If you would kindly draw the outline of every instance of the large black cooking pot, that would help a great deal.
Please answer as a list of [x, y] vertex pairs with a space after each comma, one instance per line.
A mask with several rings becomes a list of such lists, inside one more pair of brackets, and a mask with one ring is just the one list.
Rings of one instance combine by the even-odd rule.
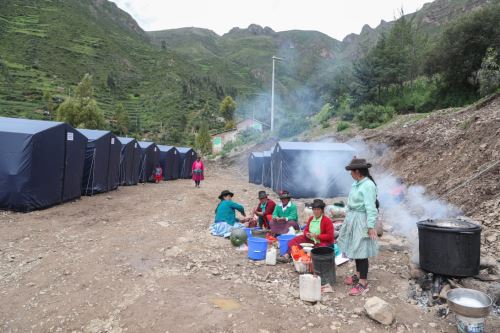
[[427, 271], [442, 275], [463, 277], [476, 275], [479, 273], [480, 255], [480, 239], [481, 227], [471, 222], [458, 219], [437, 219], [417, 222], [419, 238], [419, 255], [420, 267]]

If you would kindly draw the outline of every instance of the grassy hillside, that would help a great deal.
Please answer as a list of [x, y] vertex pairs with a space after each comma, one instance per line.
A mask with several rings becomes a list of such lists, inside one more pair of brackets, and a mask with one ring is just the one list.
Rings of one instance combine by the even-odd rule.
[[[144, 32], [129, 15], [119, 9], [112, 2], [96, 0], [71, 1], [22, 1], [4, 0], [0, 4], [0, 114], [7, 116], [19, 116], [33, 118], [45, 118], [44, 112], [45, 104], [42, 98], [45, 90], [52, 91], [56, 103], [68, 96], [85, 73], [91, 73], [94, 77], [94, 85], [97, 101], [108, 117], [118, 102], [123, 103], [130, 116], [132, 122], [138, 132], [155, 132], [158, 136], [160, 127], [169, 135], [173, 131], [182, 131], [207, 101], [216, 109], [219, 100], [232, 90], [231, 82], [241, 82], [238, 74], [227, 73], [222, 77], [216, 73], [222, 71], [223, 63], [215, 70], [208, 71], [204, 66], [186, 60], [181, 54], [153, 46]], [[250, 82], [242, 80], [244, 86], [251, 86]], [[178, 141], [182, 138], [170, 138]]]

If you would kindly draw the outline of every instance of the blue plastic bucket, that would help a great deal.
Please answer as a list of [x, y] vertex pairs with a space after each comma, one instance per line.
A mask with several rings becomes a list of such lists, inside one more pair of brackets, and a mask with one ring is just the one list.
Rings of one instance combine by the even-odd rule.
[[247, 239], [251, 237], [252, 237], [251, 231], [256, 228], [245, 228], [245, 231], [247, 235]]
[[277, 237], [277, 238], [279, 242], [280, 251], [280, 255], [283, 256], [288, 250], [288, 242], [292, 239], [296, 237], [295, 235], [290, 235], [284, 234], [286, 235], [281, 235]]
[[264, 260], [266, 256], [267, 248], [268, 244], [268, 240], [264, 238], [253, 237], [249, 237], [251, 238], [248, 238], [248, 258], [254, 260]]

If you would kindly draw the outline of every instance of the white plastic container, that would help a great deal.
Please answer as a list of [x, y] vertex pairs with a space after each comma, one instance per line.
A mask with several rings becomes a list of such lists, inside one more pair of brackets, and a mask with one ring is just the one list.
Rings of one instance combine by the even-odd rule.
[[473, 318], [462, 316], [457, 314], [456, 316], [457, 322], [457, 332], [460, 333], [484, 333], [485, 331], [485, 318]]
[[321, 279], [319, 276], [315, 276], [311, 274], [304, 274], [299, 276], [299, 289], [300, 299], [304, 301], [313, 302], [317, 302], [321, 300]]
[[277, 253], [277, 252], [276, 248], [272, 247], [266, 252], [266, 261], [265, 261], [267, 265], [276, 265]]

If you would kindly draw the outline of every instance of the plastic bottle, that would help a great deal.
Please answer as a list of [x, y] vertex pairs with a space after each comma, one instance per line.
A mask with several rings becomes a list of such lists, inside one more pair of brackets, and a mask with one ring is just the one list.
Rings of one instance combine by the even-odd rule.
[[269, 265], [276, 265], [277, 253], [277, 251], [275, 247], [272, 247], [267, 251], [266, 256], [266, 264]]
[[321, 300], [321, 279], [319, 276], [315, 276], [311, 274], [304, 274], [299, 276], [299, 289], [300, 299], [304, 301], [312, 302], [316, 302]]

